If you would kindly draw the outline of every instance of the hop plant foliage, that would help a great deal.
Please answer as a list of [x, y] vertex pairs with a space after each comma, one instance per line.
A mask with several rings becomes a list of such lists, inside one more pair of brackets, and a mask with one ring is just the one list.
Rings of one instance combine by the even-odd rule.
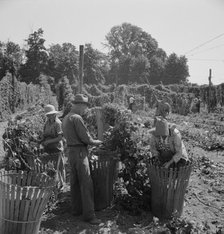
[[119, 172], [120, 181], [117, 185], [117, 191], [116, 202], [123, 207], [133, 213], [138, 213], [145, 209], [149, 209], [150, 190], [150, 186], [148, 177], [147, 172], [147, 162], [150, 157], [149, 140], [146, 133], [141, 125], [133, 120], [130, 112], [126, 111], [120, 111], [116, 119], [114, 127], [109, 129], [105, 134], [104, 147], [109, 150], [119, 152], [121, 161], [123, 165], [120, 174]]

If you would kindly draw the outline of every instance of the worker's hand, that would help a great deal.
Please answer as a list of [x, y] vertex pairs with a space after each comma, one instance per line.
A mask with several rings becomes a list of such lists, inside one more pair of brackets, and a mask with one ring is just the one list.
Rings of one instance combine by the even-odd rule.
[[42, 144], [43, 146], [47, 146], [50, 142], [47, 140], [43, 141]]
[[95, 140], [94, 143], [94, 145], [98, 146], [102, 144], [103, 142], [100, 140]]

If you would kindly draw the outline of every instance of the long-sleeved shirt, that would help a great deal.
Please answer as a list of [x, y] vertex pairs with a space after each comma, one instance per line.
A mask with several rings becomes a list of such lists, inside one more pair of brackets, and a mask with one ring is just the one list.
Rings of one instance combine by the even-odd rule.
[[80, 115], [70, 112], [69, 114], [65, 116], [62, 122], [62, 124], [63, 134], [66, 140], [68, 146], [86, 145], [91, 145], [95, 142], [94, 141], [84, 123], [83, 119]]
[[[187, 162], [188, 158], [187, 152], [181, 137], [181, 135], [179, 131], [175, 128], [170, 128], [170, 135], [166, 137], [165, 144], [171, 150], [173, 154], [173, 158], [174, 162], [178, 162], [181, 158], [185, 159]], [[159, 149], [159, 145], [161, 141], [161, 137], [159, 136], [155, 136], [153, 133], [152, 135], [150, 145], [150, 149], [153, 157], [159, 157], [161, 150]]]
[[[54, 121], [52, 122], [51, 122], [48, 120], [45, 122], [44, 127], [43, 135], [45, 140], [48, 139], [50, 139], [58, 137], [58, 136], [63, 134], [62, 129], [62, 124], [60, 120], [56, 117]], [[55, 148], [55, 150], [63, 151], [63, 143], [61, 139], [59, 142], [53, 143], [48, 145], [47, 147], [52, 148], [52, 151], [54, 150], [53, 148]]]

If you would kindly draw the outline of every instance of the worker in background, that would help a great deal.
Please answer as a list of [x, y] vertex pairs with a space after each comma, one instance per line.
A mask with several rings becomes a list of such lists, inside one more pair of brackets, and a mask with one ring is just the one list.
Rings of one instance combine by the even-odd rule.
[[131, 109], [129, 110], [133, 111], [133, 107], [135, 100], [133, 96], [132, 95], [129, 99], [129, 104], [128, 109]]

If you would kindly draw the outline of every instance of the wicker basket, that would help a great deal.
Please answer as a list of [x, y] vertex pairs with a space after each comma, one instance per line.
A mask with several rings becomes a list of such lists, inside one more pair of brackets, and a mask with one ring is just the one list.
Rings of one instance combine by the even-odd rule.
[[98, 157], [97, 160], [90, 161], [90, 166], [91, 174], [93, 182], [94, 190], [94, 196], [95, 210], [101, 210], [106, 208], [110, 206], [113, 199], [113, 195], [114, 183], [116, 179], [117, 162], [118, 162], [116, 158], [116, 152], [110, 152], [101, 150], [95, 153]]
[[22, 171], [17, 172], [15, 171], [1, 171], [0, 174], [0, 234], [36, 234], [39, 232], [39, 228], [42, 214], [48, 201], [50, 196], [51, 196], [55, 181], [49, 177], [43, 174], [34, 173]]
[[150, 162], [148, 167], [151, 184], [152, 193], [151, 196], [151, 208], [153, 215], [161, 219], [169, 219], [173, 217], [180, 217], [183, 211], [184, 197], [189, 180], [190, 175], [192, 168], [192, 163], [189, 163], [185, 166], [177, 168], [173, 168], [167, 169], [163, 167], [159, 167], [152, 162]]

